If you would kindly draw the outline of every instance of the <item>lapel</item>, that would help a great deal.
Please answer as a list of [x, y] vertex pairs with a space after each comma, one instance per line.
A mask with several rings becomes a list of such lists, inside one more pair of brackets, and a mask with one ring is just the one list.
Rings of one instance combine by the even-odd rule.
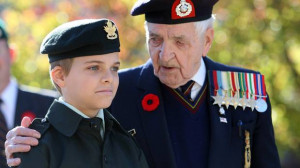
[[[147, 141], [150, 147], [151, 152], [156, 166], [159, 167], [175, 167], [175, 160], [170, 139], [169, 136], [164, 109], [164, 105], [161, 93], [161, 86], [160, 82], [158, 78], [154, 76], [152, 62], [148, 61], [144, 66], [140, 73], [140, 77], [138, 81], [138, 88], [142, 90], [138, 98], [137, 103], [138, 108], [142, 119], [144, 131], [147, 137]], [[154, 110], [149, 112], [144, 110], [142, 105], [142, 101], [145, 96], [150, 93], [158, 96], [159, 100], [159, 106]]]
[[209, 71], [214, 70], [222, 70], [225, 68], [224, 65], [217, 63], [213, 62], [213, 61], [206, 57], [204, 57], [204, 61], [206, 66], [208, 78], [208, 84], [209, 88], [208, 101], [210, 121], [210, 141], [211, 141], [210, 145], [209, 154], [209, 167], [222, 167], [229, 164], [227, 164], [229, 160], [227, 157], [231, 155], [229, 155], [230, 149], [231, 133], [232, 123], [231, 118], [232, 113], [225, 108], [224, 107], [225, 113], [226, 111], [225, 116], [221, 116], [226, 118], [227, 122], [228, 123], [220, 122], [219, 106], [217, 105], [213, 105], [214, 99], [211, 97], [213, 92], [213, 85], [212, 78], [209, 73]]
[[15, 112], [14, 122], [14, 126], [16, 126], [20, 124], [21, 123], [21, 119], [22, 111], [23, 113], [26, 109], [26, 107], [24, 107], [25, 103], [20, 103], [26, 99], [26, 97], [24, 97], [23, 92], [18, 88], [17, 98]]

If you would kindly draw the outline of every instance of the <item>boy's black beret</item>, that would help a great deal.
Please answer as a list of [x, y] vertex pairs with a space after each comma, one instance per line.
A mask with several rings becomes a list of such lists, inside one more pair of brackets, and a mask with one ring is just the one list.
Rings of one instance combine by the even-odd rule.
[[116, 52], [120, 52], [120, 47], [119, 36], [117, 28], [114, 23], [110, 20], [106, 19], [85, 19], [81, 20], [78, 20], [66, 23], [59, 26], [49, 33], [44, 39], [41, 45], [40, 50], [41, 54], [48, 54], [49, 59], [49, 63], [63, 59], [70, 58], [85, 56], [98, 55], [106, 54]]

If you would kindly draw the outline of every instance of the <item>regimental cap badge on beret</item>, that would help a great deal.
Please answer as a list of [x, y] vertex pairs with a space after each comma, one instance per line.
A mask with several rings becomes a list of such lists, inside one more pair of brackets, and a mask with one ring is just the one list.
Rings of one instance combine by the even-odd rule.
[[107, 38], [111, 40], [116, 39], [118, 36], [116, 33], [117, 28], [116, 27], [111, 21], [107, 21], [106, 26], [104, 26], [104, 30], [107, 32]]
[[[176, 0], [173, 5], [172, 8], [172, 19], [179, 19], [185, 17], [183, 18], [191, 17], [195, 17], [195, 11], [193, 2], [190, 0]], [[174, 12], [175, 10], [176, 14]]]
[[145, 14], [145, 20], [148, 22], [162, 24], [176, 24], [192, 22], [200, 21], [205, 20], [210, 18], [212, 13], [213, 7], [218, 0], [138, 0], [133, 7], [130, 14], [134, 16], [138, 15]]

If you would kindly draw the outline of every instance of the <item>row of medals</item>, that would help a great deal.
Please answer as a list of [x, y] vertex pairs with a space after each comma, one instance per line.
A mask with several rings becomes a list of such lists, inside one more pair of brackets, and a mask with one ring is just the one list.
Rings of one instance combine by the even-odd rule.
[[237, 91], [233, 97], [227, 96], [225, 93], [225, 96], [217, 94], [216, 96], [212, 96], [213, 99], [215, 100], [213, 104], [215, 105], [216, 103], [220, 108], [220, 112], [221, 114], [225, 114], [225, 112], [222, 106], [223, 105], [225, 105], [227, 109], [228, 109], [230, 105], [234, 107], [235, 109], [238, 107], [242, 107], [244, 111], [246, 107], [248, 107], [252, 109], [252, 112], [255, 108], [258, 112], [265, 112], [267, 109], [267, 104], [265, 100], [262, 98], [266, 96], [264, 96], [254, 95], [259, 98], [257, 99], [253, 98], [253, 96], [249, 96], [252, 97], [249, 99], [248, 100], [244, 94], [242, 98], [239, 97], [239, 93]]

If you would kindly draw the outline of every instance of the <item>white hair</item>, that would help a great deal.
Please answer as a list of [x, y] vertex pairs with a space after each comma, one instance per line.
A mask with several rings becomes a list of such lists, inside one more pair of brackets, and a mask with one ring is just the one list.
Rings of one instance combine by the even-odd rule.
[[198, 35], [200, 39], [202, 39], [207, 29], [212, 28], [213, 28], [213, 24], [215, 19], [215, 17], [213, 14], [210, 18], [205, 20], [201, 21], [194, 22], [195, 27], [196, 31], [196, 32]]
[[[194, 22], [195, 27], [196, 31], [196, 32], [198, 35], [200, 39], [202, 39], [207, 29], [212, 28], [213, 28], [213, 24], [215, 20], [215, 16], [213, 13], [210, 18], [205, 20]], [[146, 20], [144, 26], [146, 33], [146, 38], [148, 42], [149, 37], [149, 33], [147, 23], [147, 22]]]

